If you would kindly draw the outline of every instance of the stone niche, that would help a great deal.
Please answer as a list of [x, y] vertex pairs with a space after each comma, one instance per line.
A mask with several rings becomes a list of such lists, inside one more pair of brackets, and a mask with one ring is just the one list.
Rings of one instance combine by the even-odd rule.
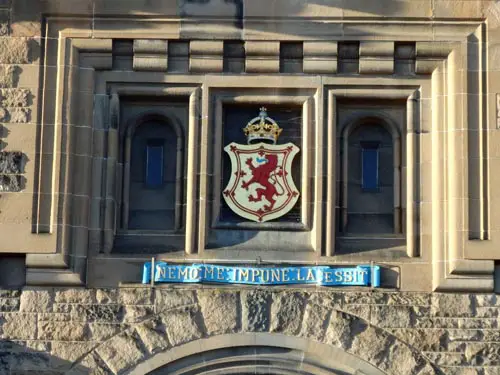
[[[479, 21], [431, 23], [422, 19], [411, 23], [392, 18], [361, 21], [355, 17], [347, 25], [333, 18], [327, 27], [311, 28], [307, 21], [271, 20], [267, 25], [282, 25], [269, 35], [258, 19], [245, 22], [245, 37], [233, 42], [236, 24], [224, 21], [214, 40], [205, 40], [208, 22], [201, 20], [190, 29], [169, 18], [150, 19], [139, 15], [129, 22], [116, 23], [116, 19], [104, 15], [94, 18], [45, 17], [44, 46], [39, 69], [41, 74], [36, 117], [41, 136], [35, 137], [33, 152], [27, 149], [26, 171], [8, 175], [25, 177], [31, 196], [24, 204], [33, 208], [23, 221], [23, 246], [15, 246], [17, 237], [0, 245], [1, 252], [26, 251], [27, 284], [48, 284], [106, 286], [138, 282], [144, 260], [233, 262], [251, 264], [262, 262], [292, 262], [296, 264], [377, 263], [384, 264], [385, 286], [411, 290], [492, 290], [496, 240], [495, 231], [497, 200], [489, 194], [496, 180], [489, 173], [497, 161], [490, 157], [497, 135], [488, 126], [496, 116], [495, 105], [487, 105], [488, 91], [496, 87], [487, 72], [486, 23]], [[258, 227], [229, 220], [219, 193], [224, 182], [224, 120], [262, 105], [294, 112], [301, 150], [293, 173], [301, 190], [300, 203], [285, 221]], [[158, 121], [168, 109], [180, 125], [174, 128], [176, 153], [175, 200], [158, 208], [172, 223], [159, 231], [132, 220], [148, 216], [130, 201], [141, 195], [124, 184], [134, 178], [127, 147], [132, 148], [133, 140], [127, 141], [127, 124], [142, 113], [149, 113], [151, 121]], [[356, 136], [358, 119], [349, 117], [353, 112], [396, 125], [379, 142], [392, 145], [392, 173], [387, 171], [385, 192], [393, 201], [379, 211], [393, 233], [362, 233], [348, 226], [357, 220], [356, 196], [349, 189], [349, 162], [342, 150], [350, 152], [349, 134]], [[25, 121], [23, 92], [8, 99], [9, 117]], [[1, 198], [3, 217], [15, 217], [17, 194]], [[9, 237], [9, 226], [0, 226], [0, 237]]]

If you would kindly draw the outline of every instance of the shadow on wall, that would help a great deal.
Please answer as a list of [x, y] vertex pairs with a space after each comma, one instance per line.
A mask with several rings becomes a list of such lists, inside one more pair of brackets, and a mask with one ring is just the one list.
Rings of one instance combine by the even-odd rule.
[[[68, 351], [64, 342], [35, 342], [31, 348], [29, 342], [24, 346], [9, 340], [0, 340], [0, 374], [18, 374], [59, 375], [66, 374], [73, 364], [73, 361], [64, 360], [57, 356], [48, 354], [52, 352], [60, 352], [64, 355], [78, 355], [78, 353]], [[76, 372], [79, 371], [83, 374], [91, 370], [81, 365], [71, 369]]]

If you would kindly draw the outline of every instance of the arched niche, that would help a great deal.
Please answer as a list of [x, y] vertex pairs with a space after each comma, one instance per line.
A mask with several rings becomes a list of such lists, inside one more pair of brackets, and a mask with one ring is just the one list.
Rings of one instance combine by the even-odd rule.
[[[179, 120], [174, 117], [154, 112], [145, 112], [128, 121], [122, 135], [122, 149], [121, 158], [123, 165], [121, 221], [121, 229], [126, 231], [141, 230], [151, 230], [169, 232], [177, 232], [183, 225], [183, 199], [184, 181], [183, 177], [184, 155], [184, 136]], [[148, 173], [156, 168], [156, 177], [151, 179]]]
[[[401, 173], [402, 157], [400, 129], [389, 117], [377, 114], [368, 116], [364, 115], [355, 116], [346, 123], [341, 132], [341, 142], [342, 152], [341, 156], [340, 193], [339, 197], [340, 215], [340, 232], [345, 233], [352, 231], [358, 233], [383, 234], [402, 234], [402, 218], [401, 195], [402, 188]], [[378, 170], [376, 171], [377, 179], [376, 183], [371, 182], [366, 187], [364, 183], [365, 150], [366, 154], [378, 159], [371, 162]], [[350, 212], [356, 213], [356, 207], [363, 207], [367, 212], [371, 212], [371, 220], [349, 227]], [[384, 223], [384, 212], [390, 208], [390, 223]]]

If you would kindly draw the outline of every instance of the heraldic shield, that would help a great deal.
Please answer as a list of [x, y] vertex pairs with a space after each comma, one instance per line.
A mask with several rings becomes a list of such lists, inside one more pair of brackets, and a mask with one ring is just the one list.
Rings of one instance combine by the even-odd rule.
[[[230, 157], [232, 168], [229, 182], [223, 193], [223, 197], [230, 208], [241, 217], [258, 222], [263, 222], [279, 218], [291, 210], [299, 199], [299, 192], [294, 183], [291, 171], [293, 159], [299, 151], [298, 147], [292, 143], [278, 145], [261, 142], [261, 140], [267, 140], [275, 143], [282, 130], [272, 119], [268, 117], [265, 108], [261, 108], [260, 116], [250, 121], [244, 130], [250, 144], [246, 145], [231, 143], [224, 148]], [[252, 141], [260, 141], [253, 144]]]

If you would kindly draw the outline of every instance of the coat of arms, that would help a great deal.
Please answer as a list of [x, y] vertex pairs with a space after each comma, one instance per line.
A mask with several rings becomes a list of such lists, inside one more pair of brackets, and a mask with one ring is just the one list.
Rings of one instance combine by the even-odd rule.
[[243, 130], [247, 138], [247, 146], [232, 142], [223, 149], [229, 154], [232, 170], [229, 182], [223, 193], [224, 198], [229, 207], [241, 217], [258, 222], [263, 222], [279, 218], [291, 210], [299, 198], [299, 193], [292, 179], [291, 168], [294, 157], [299, 152], [299, 148], [292, 143], [276, 144], [282, 130], [274, 120], [268, 116], [265, 108], [261, 108], [259, 116], [251, 120]]

